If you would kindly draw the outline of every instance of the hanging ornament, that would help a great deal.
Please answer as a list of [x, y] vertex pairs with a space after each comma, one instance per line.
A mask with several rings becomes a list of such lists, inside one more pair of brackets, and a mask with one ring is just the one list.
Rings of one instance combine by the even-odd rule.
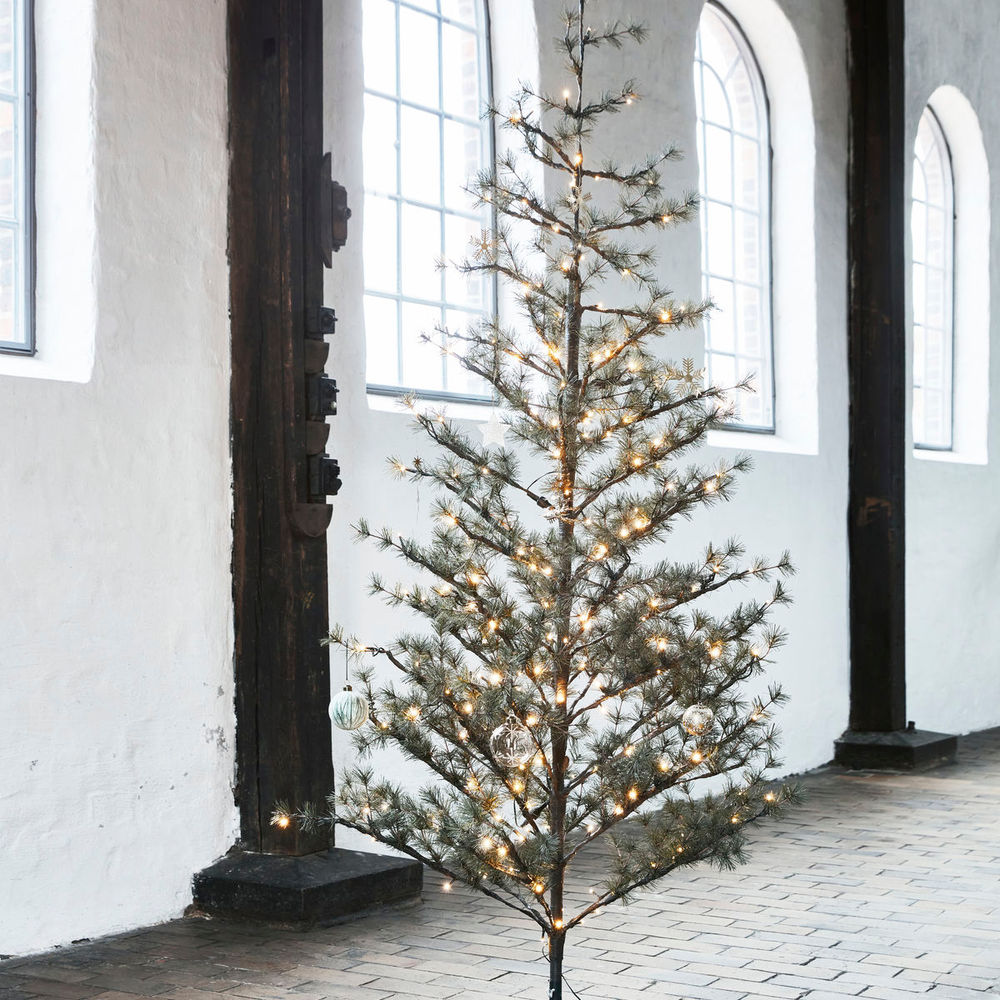
[[369, 707], [367, 699], [361, 693], [356, 691], [348, 684], [344, 689], [333, 697], [329, 706], [329, 713], [331, 721], [340, 729], [350, 731], [360, 728], [369, 719]]
[[697, 704], [688, 707], [682, 715], [681, 724], [684, 730], [689, 734], [695, 736], [703, 735], [713, 724], [714, 716], [712, 709], [705, 705]]
[[[329, 707], [329, 716], [334, 725], [343, 730], [352, 731], [361, 727], [369, 719], [369, 706], [367, 698], [359, 692], [354, 691], [349, 683], [345, 683], [343, 690], [332, 698]], [[349, 679], [349, 654], [345, 645], [345, 682]]]
[[511, 713], [504, 722], [493, 731], [490, 740], [490, 746], [494, 757], [502, 766], [510, 768], [521, 767], [533, 757], [536, 751], [536, 744], [528, 728]]
[[480, 429], [483, 439], [484, 445], [494, 445], [501, 448], [504, 445], [506, 428], [499, 418], [498, 412], [494, 409], [491, 413], [489, 419]]

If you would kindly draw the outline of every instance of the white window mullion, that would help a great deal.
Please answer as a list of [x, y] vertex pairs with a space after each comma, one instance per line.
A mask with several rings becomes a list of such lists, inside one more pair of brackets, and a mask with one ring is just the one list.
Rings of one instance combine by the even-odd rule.
[[15, 353], [34, 353], [34, 339], [32, 308], [33, 286], [32, 220], [33, 116], [31, 85], [32, 61], [32, 33], [31, 0], [8, 0], [0, 24], [0, 351]]
[[[388, 394], [411, 391], [430, 396], [486, 399], [485, 388], [441, 353], [436, 326], [481, 319], [495, 304], [495, 292], [484, 279], [458, 278], [452, 268], [446, 274], [429, 271], [439, 259], [461, 260], [472, 238], [491, 223], [488, 214], [477, 212], [460, 189], [493, 155], [488, 123], [477, 117], [489, 93], [487, 18], [483, 0], [459, 0], [443, 6], [441, 2], [416, 4], [401, 0], [363, 0], [365, 100], [393, 102], [396, 117], [393, 131], [366, 120], [365, 164], [366, 202], [377, 197], [395, 208], [395, 229], [378, 225], [375, 211], [365, 217], [365, 318], [368, 355], [367, 376], [369, 392]], [[386, 178], [378, 158], [395, 156], [395, 191], [375, 191], [376, 178]], [[388, 261], [394, 261], [395, 283], [380, 279]], [[432, 343], [421, 343], [421, 335], [429, 335]]]
[[[766, 93], [757, 61], [739, 27], [719, 5], [706, 3], [698, 28], [694, 69], [699, 143], [700, 188], [702, 197], [703, 287], [706, 296], [717, 300], [719, 291], [726, 292], [706, 321], [706, 365], [709, 382], [728, 389], [752, 374], [756, 391], [752, 395], [736, 394], [729, 399], [734, 409], [733, 429], [774, 432], [775, 416], [771, 281], [770, 182], [770, 146]], [[756, 332], [757, 350], [750, 350], [747, 342], [751, 327]], [[725, 142], [711, 142], [712, 136], [725, 134]], [[754, 155], [750, 164], [744, 154], [752, 148]], [[755, 181], [751, 198], [748, 189], [751, 176]]]
[[913, 279], [913, 434], [915, 448], [946, 451], [953, 448], [954, 289], [954, 191], [952, 165], [947, 142], [936, 115], [928, 106], [920, 118], [914, 152], [911, 216], [911, 240]]

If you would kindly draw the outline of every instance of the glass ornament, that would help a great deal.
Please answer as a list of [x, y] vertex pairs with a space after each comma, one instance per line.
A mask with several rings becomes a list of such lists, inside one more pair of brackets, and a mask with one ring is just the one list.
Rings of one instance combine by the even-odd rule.
[[522, 767], [536, 754], [536, 744], [528, 728], [511, 713], [504, 722], [493, 731], [490, 740], [490, 747], [494, 757], [502, 766], [510, 768]]
[[682, 728], [690, 735], [695, 736], [703, 735], [712, 726], [714, 719], [714, 714], [711, 708], [702, 704], [698, 704], [688, 707], [684, 712], [681, 719]]
[[359, 692], [354, 691], [348, 683], [344, 689], [333, 697], [329, 706], [329, 716], [334, 725], [343, 730], [350, 731], [360, 728], [369, 719], [369, 706], [366, 697]]

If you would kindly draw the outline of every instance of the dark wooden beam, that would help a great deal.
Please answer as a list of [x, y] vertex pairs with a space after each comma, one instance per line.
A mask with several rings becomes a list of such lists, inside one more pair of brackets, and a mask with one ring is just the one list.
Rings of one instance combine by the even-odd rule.
[[904, 0], [847, 0], [850, 89], [849, 225], [849, 516], [851, 671], [850, 727], [854, 730], [888, 732], [906, 727], [905, 659], [905, 446], [906, 367], [904, 213], [905, 203]]
[[904, 0], [846, 0], [850, 101], [848, 198], [849, 226], [849, 490], [848, 513], [850, 649], [850, 727], [835, 744], [835, 760], [849, 767], [898, 769], [928, 766], [953, 759], [958, 745], [954, 736], [915, 729], [906, 719], [905, 554], [905, 497], [907, 368], [906, 363], [905, 275], [906, 161]]
[[329, 653], [318, 643], [328, 630], [327, 549], [323, 527], [329, 511], [318, 504], [318, 531], [301, 531], [301, 509], [309, 502], [305, 422], [304, 327], [307, 310], [322, 306], [323, 261], [315, 238], [319, 169], [322, 158], [322, 0], [229, 0], [230, 153], [229, 238], [232, 344], [233, 569], [237, 732], [237, 799], [240, 810], [242, 846], [249, 851], [302, 855], [325, 848], [329, 838], [271, 826], [270, 815], [276, 801], [295, 805], [322, 800], [334, 787], [329, 726]]
[[333, 789], [327, 650], [319, 644], [328, 631], [327, 529], [332, 511], [325, 498], [340, 489], [339, 466], [323, 452], [328, 434], [323, 417], [335, 412], [336, 388], [323, 371], [335, 318], [322, 302], [323, 271], [346, 238], [346, 193], [329, 178], [329, 159], [323, 157], [322, 0], [228, 0], [231, 170], [229, 216], [232, 355], [233, 564], [238, 781], [237, 796], [241, 819], [240, 848], [193, 876], [194, 905], [209, 914], [310, 926], [420, 894], [423, 867], [417, 862], [334, 848], [327, 832], [307, 836], [293, 823], [283, 828], [271, 825], [272, 809], [282, 801], [293, 808], [322, 801]]

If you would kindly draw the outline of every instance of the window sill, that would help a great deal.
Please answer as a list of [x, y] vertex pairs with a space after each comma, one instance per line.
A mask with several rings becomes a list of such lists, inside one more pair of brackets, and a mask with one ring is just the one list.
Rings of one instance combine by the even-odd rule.
[[[818, 455], [818, 448], [806, 441], [766, 432], [714, 430], [708, 432], [707, 446], [728, 450], [769, 452], [783, 454]], [[486, 424], [495, 408], [488, 400], [481, 403], [459, 402], [429, 398], [423, 398], [417, 401], [423, 408], [442, 412], [449, 418]], [[400, 404], [400, 396], [368, 392], [366, 396], [369, 410], [407, 416], [407, 411]]]
[[707, 446], [729, 450], [769, 452], [776, 453], [806, 455], [818, 455], [817, 443], [777, 433], [724, 430], [709, 430], [707, 437]]
[[[84, 346], [71, 343], [64, 337], [55, 333], [47, 339], [48, 351], [32, 353], [0, 352], [0, 376], [80, 383], [89, 383], [92, 374], [94, 359], [91, 345]], [[52, 360], [52, 356], [57, 356], [60, 360]]]
[[[489, 400], [478, 403], [421, 397], [417, 401], [417, 405], [423, 409], [444, 413], [448, 418], [474, 421], [482, 423], [487, 422], [494, 411], [494, 406]], [[402, 395], [366, 392], [369, 411], [373, 411], [393, 413], [402, 416], [408, 416], [408, 411], [400, 402]]]
[[967, 452], [952, 450], [942, 450], [913, 448], [913, 458], [924, 461], [967, 465], [984, 466], [988, 464], [988, 455], [981, 452]]

